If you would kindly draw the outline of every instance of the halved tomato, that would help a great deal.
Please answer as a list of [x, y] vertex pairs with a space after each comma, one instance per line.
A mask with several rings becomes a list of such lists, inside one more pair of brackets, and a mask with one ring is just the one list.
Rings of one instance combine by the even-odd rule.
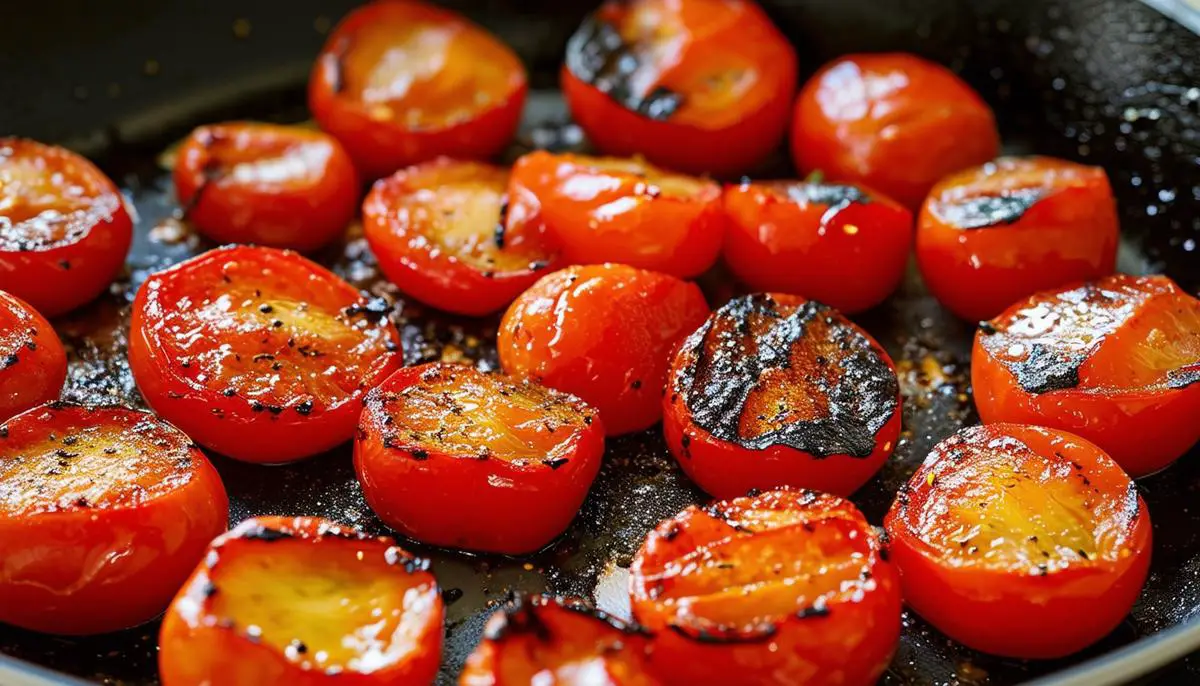
[[609, 436], [645, 429], [657, 422], [663, 413], [661, 400], [672, 348], [704, 321], [709, 309], [698, 286], [668, 275], [615, 264], [571, 267], [545, 276], [513, 302], [501, 322], [497, 344], [500, 361], [505, 371], [578, 396], [599, 411]]
[[400, 335], [389, 319], [390, 305], [381, 298], [369, 299], [329, 271], [295, 253], [268, 248], [240, 246], [216, 249], [151, 276], [139, 290], [133, 306], [129, 354], [134, 379], [148, 404], [203, 445], [228, 456], [249, 462], [280, 463], [315, 454], [351, 439], [366, 392], [401, 365]]
[[795, 489], [781, 489], [690, 508], [654, 528], [636, 555], [630, 572], [634, 618], [658, 633], [652, 646], [651, 666], [666, 683], [684, 686], [741, 684], [790, 686], [795, 684], [851, 686], [873, 685], [887, 666], [900, 638], [901, 594], [896, 572], [883, 556], [874, 530], [852, 504], [836, 496]]
[[765, 158], [782, 140], [790, 114], [789, 109], [797, 81], [797, 54], [761, 9], [751, 0], [609, 0], [585, 21], [569, 41], [560, 83], [572, 114], [592, 142], [605, 153], [626, 156], [640, 153], [657, 164], [694, 173], [740, 174]]
[[1082, 286], [1040, 293], [1016, 304], [991, 321], [982, 323], [975, 339], [971, 367], [975, 401], [983, 421], [1037, 424], [1070, 431], [1097, 444], [1132, 476], [1140, 477], [1166, 468], [1200, 439], [1200, 301], [1183, 291], [1167, 277], [1116, 275]]
[[637, 159], [601, 158], [536, 151], [520, 158], [514, 166], [509, 194], [511, 228], [525, 232], [543, 226], [560, 241], [566, 262], [578, 264], [619, 263], [685, 278], [696, 276], [710, 267], [718, 257], [727, 222], [721, 206], [721, 187], [712, 181], [665, 172]]
[[66, 353], [62, 344], [50, 323], [29, 305], [13, 295], [0, 291], [0, 421], [36, 406], [58, 398], [65, 382], [67, 371]]
[[122, 269], [132, 241], [132, 222], [118, 188], [89, 161], [63, 148], [15, 138], [0, 138], [0, 239], [0, 288], [26, 301], [46, 317], [58, 316], [94, 299], [106, 289]]
[[354, 217], [361, 187], [353, 163], [338, 141], [325, 133], [301, 127], [245, 122], [205, 125], [194, 130], [179, 150], [174, 170], [175, 191], [188, 219], [202, 234], [219, 243], [248, 243], [313, 252], [338, 237]]
[[912, 609], [951, 638], [980, 651], [1018, 658], [1055, 658], [1075, 652], [1105, 636], [1121, 622], [1140, 594], [1151, 558], [1151, 525], [1146, 507], [1127, 475], [1095, 445], [1066, 432], [1032, 426], [994, 424], [967, 428], [939, 443], [898, 496], [885, 520], [891, 559], [899, 568], [905, 600]]
[[755, 294], [736, 298], [712, 313], [707, 322], [680, 344], [669, 372], [663, 402], [663, 426], [667, 444], [686, 474], [708, 493], [723, 499], [750, 491], [787, 485], [849, 495], [874, 475], [891, 454], [899, 437], [901, 418], [899, 386], [892, 360], [873, 338], [832, 308], [800, 297], [780, 294]]
[[383, 686], [391, 684], [431, 684], [438, 670], [442, 638], [443, 608], [438, 586], [425, 560], [412, 556], [385, 537], [373, 537], [324, 519], [308, 517], [260, 517], [249, 519], [216, 540], [175, 599], [163, 620], [159, 640], [159, 669], [163, 686], [315, 686], [326, 683], [347, 686]]
[[309, 81], [308, 104], [320, 126], [340, 140], [366, 178], [379, 178], [396, 170], [443, 155], [469, 159], [489, 158], [499, 152], [513, 139], [527, 92], [526, 71], [515, 53], [488, 32], [454, 12], [415, 0], [381, 0], [352, 11], [333, 31], [317, 59]]
[[722, 203], [730, 221], [724, 245], [724, 260], [738, 279], [756, 291], [790, 293], [816, 299], [849, 314], [878, 305], [900, 285], [904, 275], [913, 238], [913, 216], [906, 208], [877, 193], [851, 185], [796, 181], [745, 182], [725, 189]]
[[425, 303], [446, 311], [469, 315], [484, 315], [503, 308], [558, 262], [558, 253], [537, 217], [522, 217], [518, 209], [510, 209], [506, 194], [509, 171], [485, 164], [442, 159], [405, 169], [376, 182], [363, 204], [364, 234], [384, 273], [404, 292]]
[[0, 622], [46, 633], [81, 635], [114, 631], [146, 622], [161, 613], [202, 556], [209, 541], [227, 528], [228, 498], [216, 470], [183, 433], [148, 413], [117, 407], [94, 407], [55, 402], [28, 410], [0, 425], [0, 605]]

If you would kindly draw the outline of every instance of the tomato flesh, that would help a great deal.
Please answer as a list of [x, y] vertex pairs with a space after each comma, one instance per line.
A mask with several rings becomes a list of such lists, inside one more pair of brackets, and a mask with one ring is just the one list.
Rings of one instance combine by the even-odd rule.
[[35, 406], [57, 399], [65, 382], [67, 370], [66, 354], [62, 344], [50, 323], [28, 304], [0, 290], [0, 422]]

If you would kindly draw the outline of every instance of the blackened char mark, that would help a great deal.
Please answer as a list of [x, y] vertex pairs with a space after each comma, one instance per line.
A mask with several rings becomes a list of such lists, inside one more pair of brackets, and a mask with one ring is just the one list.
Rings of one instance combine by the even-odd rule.
[[641, 65], [640, 58], [630, 45], [626, 44], [614, 25], [589, 15], [568, 41], [565, 61], [568, 69], [576, 78], [593, 86], [626, 108], [651, 119], [663, 121], [669, 119], [684, 103], [684, 95], [660, 86], [643, 97], [631, 90], [631, 78]]
[[1045, 188], [1031, 188], [1012, 191], [996, 196], [983, 196], [954, 201], [938, 201], [934, 206], [937, 214], [942, 220], [957, 229], [970, 230], [1000, 227], [1010, 225], [1020, 220], [1028, 210], [1045, 197]]
[[1077, 387], [1080, 381], [1079, 370], [1085, 358], [1084, 354], [1077, 352], [1058, 351], [1039, 343], [1033, 343], [1027, 357], [1018, 362], [1007, 364], [1023, 389], [1030, 393], [1039, 394], [1057, 390], [1063, 390]]
[[868, 204], [871, 197], [857, 187], [849, 185], [817, 183], [802, 183], [789, 186], [787, 193], [790, 199], [796, 202], [812, 205], [823, 205], [828, 207], [821, 219], [822, 226], [827, 225], [839, 212], [853, 204]]
[[1200, 360], [1170, 371], [1167, 375], [1167, 386], [1174, 389], [1180, 389], [1185, 388], [1193, 384], [1200, 382]]

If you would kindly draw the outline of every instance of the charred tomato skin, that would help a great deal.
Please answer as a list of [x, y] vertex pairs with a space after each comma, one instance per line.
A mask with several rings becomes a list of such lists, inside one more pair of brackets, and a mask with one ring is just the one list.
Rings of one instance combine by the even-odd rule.
[[546, 276], [515, 300], [503, 317], [498, 336], [498, 352], [502, 367], [508, 374], [527, 377], [545, 385], [577, 396], [599, 411], [608, 436], [643, 430], [662, 418], [661, 399], [672, 347], [704, 321], [709, 309], [698, 286], [665, 274], [614, 264], [569, 267]]
[[906, 208], [878, 193], [856, 186], [795, 181], [747, 182], [725, 187], [723, 205], [729, 220], [723, 251], [724, 261], [737, 278], [755, 291], [790, 293], [825, 302], [845, 313], [855, 313], [878, 305], [897, 289], [903, 278], [913, 240], [913, 216]]
[[[1041, 659], [1068, 656], [1101, 639], [1121, 623], [1141, 593], [1151, 558], [1151, 525], [1147, 508], [1127, 476], [1096, 446], [1067, 432], [1025, 425], [995, 424], [965, 428], [938, 445], [900, 493], [885, 519], [889, 557], [899, 570], [906, 604], [949, 637], [973, 649], [1002, 656]], [[917, 535], [922, 526], [933, 530], [935, 536], [950, 536], [951, 524], [927, 521], [937, 516], [926, 512], [926, 503], [945, 476], [971, 460], [971, 445], [1017, 439], [1049, 459], [1068, 463], [1073, 478], [1081, 479], [1102, 498], [1118, 505], [1117, 523], [1123, 543], [1110, 559], [1076, 559], [1062, 568], [1041, 570], [1028, 564], [1021, 568], [997, 569], [946, 560], [948, 555]], [[954, 456], [966, 446], [966, 457]], [[924, 514], [927, 523], [917, 521]]]
[[993, 317], [1011, 304], [1038, 291], [1105, 276], [1114, 272], [1120, 228], [1111, 187], [1103, 169], [1046, 157], [1026, 157], [1006, 157], [945, 177], [934, 187], [919, 213], [916, 244], [917, 260], [926, 286], [943, 305], [960, 317], [972, 322]]
[[[680, 171], [728, 176], [742, 173], [762, 161], [778, 146], [786, 132], [798, 71], [796, 52], [754, 1], [686, 0], [674, 3], [657, 0], [636, 0], [630, 3], [610, 0], [587, 19], [569, 42], [559, 81], [574, 120], [579, 123], [592, 143], [606, 154], [622, 156], [642, 155], [657, 164]], [[679, 42], [672, 54], [661, 55], [648, 65], [640, 62], [635, 49], [623, 42], [621, 24], [628, 17], [631, 30], [647, 30], [633, 15], [657, 16], [661, 29], [685, 33], [667, 40]], [[731, 98], [732, 83], [714, 89], [711, 83], [735, 80], [749, 72], [755, 79], [732, 100], [716, 108], [705, 100]], [[648, 97], [632, 102], [631, 82], [645, 77], [654, 80]], [[636, 68], [632, 74], [624, 70], [631, 59]], [[653, 56], [653, 47], [643, 54]]]
[[791, 131], [791, 149], [794, 162], [803, 174], [820, 171], [827, 179], [838, 182], [863, 183], [916, 211], [932, 186], [945, 175], [993, 159], [999, 151], [999, 137], [992, 111], [974, 90], [946, 68], [905, 52], [847, 55], [827, 64], [802, 87], [795, 105]]
[[179, 149], [173, 173], [177, 198], [186, 211], [186, 217], [200, 232], [217, 243], [247, 243], [312, 252], [336, 239], [354, 218], [361, 186], [353, 162], [338, 141], [328, 134], [300, 127], [248, 122], [230, 122], [202, 126], [194, 130]]
[[[132, 240], [132, 221], [121, 194], [113, 182], [85, 158], [63, 148], [17, 138], [0, 138], [0, 199], [16, 203], [0, 213], [0, 219], [6, 219], [5, 240], [0, 241], [0, 288], [26, 301], [49, 319], [77, 308], [103, 293], [123, 268]], [[21, 198], [24, 185], [34, 186], [27, 192], [37, 198]]]
[[13, 295], [0, 291], [0, 422], [31, 408], [58, 398], [66, 380], [67, 368], [66, 354], [62, 344], [50, 323], [31, 306]]
[[[212, 538], [226, 529], [229, 500], [216, 470], [183, 433], [146, 412], [117, 407], [91, 407], [55, 401], [27, 411], [0, 424], [0, 549], [5, 550], [0, 570], [0, 622], [44, 633], [86, 635], [110, 632], [148, 622], [163, 611]], [[20, 474], [34, 468], [37, 474]]]
[[[515, 54], [495, 37], [457, 13], [416, 0], [375, 1], [350, 13], [333, 31], [314, 65], [308, 88], [308, 104], [321, 128], [338, 138], [354, 160], [361, 174], [368, 179], [383, 177], [396, 170], [444, 155], [464, 159], [487, 159], [501, 152], [514, 137], [528, 89], [526, 71]], [[445, 53], [435, 75], [416, 73], [403, 96], [405, 111], [422, 111], [421, 95], [407, 92], [417, 91], [432, 99], [444, 110], [415, 125], [396, 120], [400, 115], [385, 102], [367, 103], [361, 98], [364, 88], [390, 88], [393, 83], [370, 85], [370, 79], [396, 76], [376, 61], [356, 65], [354, 51], [370, 47], [374, 53], [393, 36], [380, 33], [381, 28], [411, 39], [405, 31], [422, 31]], [[485, 69], [489, 72], [488, 101], [478, 105], [474, 78]], [[402, 65], [412, 75], [419, 65]], [[420, 57], [421, 46], [409, 46]], [[439, 86], [451, 90], [451, 95], [439, 91]]]

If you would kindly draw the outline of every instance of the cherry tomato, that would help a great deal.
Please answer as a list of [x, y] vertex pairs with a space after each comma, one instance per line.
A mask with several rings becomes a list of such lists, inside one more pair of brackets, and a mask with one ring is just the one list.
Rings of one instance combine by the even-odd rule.
[[175, 190], [190, 222], [209, 238], [220, 243], [250, 243], [313, 252], [338, 237], [356, 214], [360, 183], [351, 159], [336, 139], [326, 134], [301, 127], [242, 122], [199, 126], [188, 138], [179, 151], [174, 171]]
[[162, 612], [203, 553], [210, 539], [226, 529], [229, 502], [217, 472], [186, 435], [148, 413], [117, 407], [94, 407], [55, 402], [28, 410], [0, 425], [0, 613], [0, 622], [46, 633], [81, 635], [109, 632], [144, 623]]
[[390, 306], [381, 298], [368, 300], [337, 276], [295, 253], [268, 248], [240, 246], [215, 249], [150, 277], [138, 291], [133, 308], [129, 354], [134, 379], [147, 403], [202, 444], [222, 454], [248, 462], [279, 463], [313, 455], [352, 438], [365, 393], [401, 365], [400, 337], [388, 316]]
[[29, 305], [14, 296], [0, 290], [0, 422], [33, 407], [58, 398], [65, 382], [67, 370], [66, 354], [63, 346], [50, 323]]
[[705, 320], [709, 310], [697, 285], [663, 274], [615, 264], [569, 267], [542, 278], [511, 305], [501, 322], [497, 345], [501, 364], [507, 373], [531, 378], [550, 387], [576, 395], [599, 410], [609, 436], [647, 429], [662, 417], [662, 395], [672, 348]]
[[792, 155], [797, 167], [805, 174], [819, 170], [830, 180], [865, 184], [915, 210], [935, 183], [947, 174], [994, 159], [999, 149], [999, 138], [992, 111], [976, 92], [946, 68], [908, 53], [848, 55], [827, 64], [805, 84], [797, 98], [791, 130]]
[[789, 485], [848, 495], [872, 477], [890, 456], [899, 436], [901, 416], [899, 385], [891, 359], [873, 338], [832, 308], [800, 297], [780, 294], [755, 294], [736, 298], [713, 313], [706, 322], [679, 346], [667, 377], [667, 390], [663, 397], [663, 426], [667, 444], [686, 474], [705, 491], [719, 498], [734, 497], [751, 489]]
[[1038, 291], [1112, 274], [1115, 267], [1119, 230], [1114, 199], [1104, 169], [1044, 157], [1006, 158], [946, 177], [933, 189], [918, 218], [917, 255], [923, 277], [931, 293], [954, 314], [972, 321], [993, 317], [1011, 304]]
[[1095, 445], [1066, 432], [1031, 426], [997, 424], [965, 428], [937, 445], [909, 483], [901, 489], [885, 521], [891, 559], [899, 569], [906, 603], [946, 635], [976, 650], [1019, 658], [1053, 658], [1071, 654], [1104, 637], [1122, 621], [1141, 592], [1150, 560], [1151, 528], [1148, 512], [1135, 487], [1117, 465]]
[[782, 141], [797, 80], [797, 58], [790, 44], [755, 3], [749, 0], [609, 0], [587, 19], [568, 42], [566, 59], [561, 74], [561, 86], [573, 116], [599, 150], [619, 156], [643, 154], [657, 164], [694, 173], [740, 174], [764, 159]]
[[520, 158], [514, 166], [510, 189], [511, 227], [543, 224], [561, 241], [566, 261], [577, 264], [620, 263], [686, 278], [696, 276], [710, 267], [718, 257], [727, 221], [721, 206], [721, 188], [714, 182], [663, 171], [637, 160], [590, 157], [537, 151]]
[[15, 138], [0, 138], [0, 288], [26, 301], [46, 317], [53, 317], [81, 306], [103, 293], [122, 269], [132, 241], [132, 222], [118, 188], [89, 161], [63, 148]]
[[309, 106], [320, 126], [340, 140], [365, 176], [376, 179], [404, 167], [443, 155], [472, 159], [488, 158], [500, 152], [514, 136], [527, 92], [526, 72], [515, 53], [489, 33], [456, 13], [414, 0], [375, 1], [350, 13], [334, 30], [316, 61], [309, 83]]
[[431, 684], [438, 670], [442, 638], [443, 604], [427, 561], [410, 555], [385, 537], [375, 538], [321, 518], [258, 517], [244, 522], [216, 540], [175, 599], [165, 617], [160, 631], [159, 669], [163, 686], [316, 686], [326, 684], [349, 686], [382, 686], [390, 684]]
[[913, 218], [909, 211], [888, 198], [856, 186], [795, 181], [747, 182], [725, 188], [723, 204], [730, 222], [724, 245], [724, 259], [737, 278], [757, 291], [792, 293], [820, 301], [851, 314], [878, 305], [901, 284], [913, 238]]
[[1200, 439], [1200, 316], [1200, 302], [1164, 276], [1138, 277], [1115, 275], [1090, 284], [1035, 295], [1017, 304], [993, 320], [981, 324], [975, 340], [971, 367], [975, 401], [983, 421], [1029, 423], [1067, 430], [1093, 442], [1106, 451], [1130, 476], [1140, 477], [1166, 468]]
[[896, 570], [881, 556], [879, 540], [871, 526], [851, 503], [833, 495], [795, 489], [783, 489], [689, 508], [652, 530], [633, 560], [630, 584], [634, 617], [657, 633], [651, 652], [652, 667], [669, 685], [796, 685], [865, 686], [875, 683], [886, 667], [899, 641], [901, 598]]
[[461, 686], [529, 686], [533, 684], [554, 684], [562, 686], [657, 686], [661, 683], [649, 673], [646, 658], [648, 636], [644, 631], [574, 599], [543, 596], [518, 596], [514, 601], [491, 616], [485, 627], [482, 642], [468, 658], [459, 682]]
[[502, 309], [558, 261], [558, 252], [538, 221], [523, 220], [511, 231], [507, 226], [518, 213], [507, 209], [508, 171], [485, 164], [441, 159], [399, 171], [386, 179], [377, 181], [363, 204], [364, 234], [384, 273], [404, 292], [439, 309], [466, 315], [483, 315]]

